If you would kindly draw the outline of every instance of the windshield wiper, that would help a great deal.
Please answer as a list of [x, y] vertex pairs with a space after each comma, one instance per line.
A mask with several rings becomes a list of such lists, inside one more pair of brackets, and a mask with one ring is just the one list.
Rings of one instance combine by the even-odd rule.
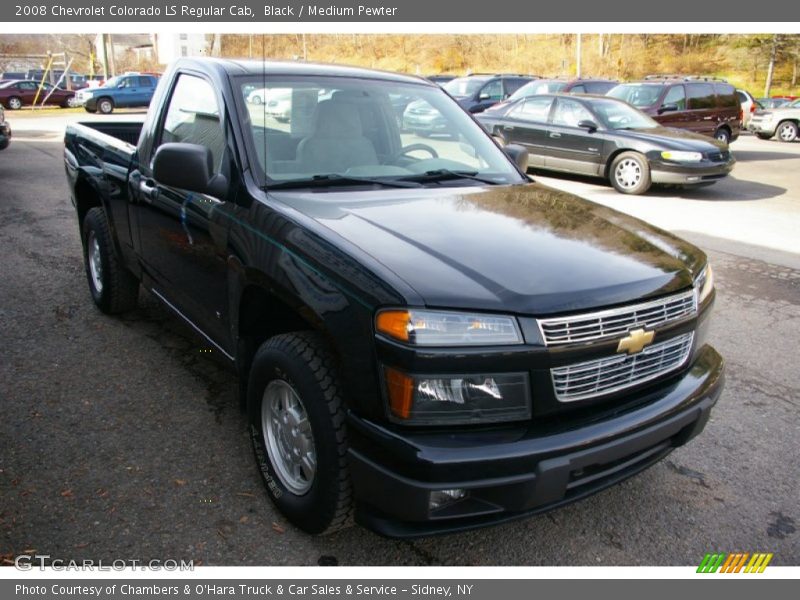
[[387, 187], [408, 188], [420, 187], [420, 184], [407, 181], [400, 181], [392, 179], [359, 177], [330, 173], [332, 174], [316, 175], [307, 179], [301, 179], [282, 181], [268, 184], [262, 187], [267, 190], [314, 188], [353, 185], [375, 185]]
[[468, 179], [492, 185], [500, 185], [498, 181], [484, 177], [478, 176], [477, 171], [456, 171], [448, 169], [435, 169], [421, 174], [401, 177], [402, 181], [411, 181], [423, 183], [428, 182], [437, 182], [458, 179]]

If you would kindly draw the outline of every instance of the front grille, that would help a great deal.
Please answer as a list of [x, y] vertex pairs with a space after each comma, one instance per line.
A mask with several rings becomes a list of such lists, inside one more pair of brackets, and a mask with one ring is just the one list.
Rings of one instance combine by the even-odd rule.
[[538, 320], [545, 344], [549, 346], [592, 341], [624, 335], [634, 328], [647, 326], [651, 329], [669, 322], [693, 315], [697, 309], [695, 294], [693, 290], [657, 300], [623, 307], [568, 317], [551, 318]]
[[706, 154], [709, 161], [716, 162], [721, 162], [729, 160], [730, 156], [730, 151], [721, 151], [719, 152], [713, 152]]
[[556, 398], [563, 403], [598, 397], [622, 390], [654, 379], [678, 368], [684, 364], [688, 358], [692, 347], [694, 333], [690, 332], [653, 345], [634, 355], [618, 355], [550, 369]]

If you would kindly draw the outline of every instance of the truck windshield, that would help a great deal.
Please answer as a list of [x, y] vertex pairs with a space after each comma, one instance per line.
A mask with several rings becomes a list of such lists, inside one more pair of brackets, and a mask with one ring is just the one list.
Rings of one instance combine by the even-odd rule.
[[252, 137], [252, 149], [265, 186], [300, 187], [305, 183], [311, 185], [378, 184], [395, 185], [405, 182], [421, 185], [481, 185], [522, 183], [526, 181], [508, 158], [481, 128], [438, 86], [356, 78], [299, 76], [280, 80], [267, 75], [267, 85], [258, 77], [243, 78], [239, 83]]

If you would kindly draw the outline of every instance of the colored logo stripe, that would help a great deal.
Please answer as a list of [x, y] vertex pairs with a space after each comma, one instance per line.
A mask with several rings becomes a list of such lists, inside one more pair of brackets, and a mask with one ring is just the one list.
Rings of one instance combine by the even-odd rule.
[[730, 554], [722, 553], [707, 553], [698, 567], [696, 572], [701, 573], [737, 573], [741, 572], [748, 573], [763, 573], [773, 557], [773, 553], [734, 553]]

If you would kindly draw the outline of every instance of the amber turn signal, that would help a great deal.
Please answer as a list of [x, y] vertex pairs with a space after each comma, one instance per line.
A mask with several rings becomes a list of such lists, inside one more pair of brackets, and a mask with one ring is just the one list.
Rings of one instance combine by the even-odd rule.
[[408, 311], [400, 310], [387, 310], [379, 313], [376, 319], [376, 325], [377, 331], [390, 337], [405, 342], [409, 341], [409, 331], [410, 315]]
[[385, 367], [385, 375], [389, 399], [389, 403], [390, 409], [394, 416], [401, 419], [407, 419], [410, 417], [413, 399], [414, 380], [410, 376], [391, 368]]

